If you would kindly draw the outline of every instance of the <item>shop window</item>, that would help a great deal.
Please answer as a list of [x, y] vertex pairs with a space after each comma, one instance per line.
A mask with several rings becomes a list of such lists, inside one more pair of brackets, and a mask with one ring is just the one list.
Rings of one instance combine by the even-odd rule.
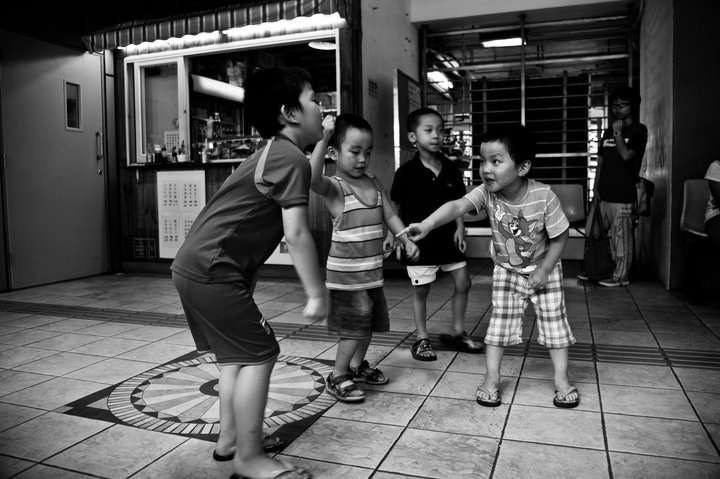
[[65, 103], [65, 114], [66, 128], [70, 130], [81, 130], [81, 107], [80, 85], [75, 83], [67, 82], [66, 80], [64, 89]]
[[129, 117], [128, 131], [130, 158], [130, 163], [169, 163], [182, 155], [187, 141], [186, 131], [187, 119], [187, 94], [186, 83], [181, 80], [185, 75], [185, 63], [181, 57], [169, 60], [149, 62], [138, 62], [130, 66], [132, 83], [132, 95], [128, 100], [128, 110], [134, 114]]
[[245, 79], [252, 69], [279, 66], [299, 66], [309, 71], [317, 97], [326, 112], [336, 113], [339, 109], [337, 93], [337, 52], [333, 50], [318, 50], [310, 47], [308, 41], [297, 42], [271, 46], [255, 44], [245, 48], [197, 51], [191, 54], [161, 57], [155, 59], [126, 59], [126, 80], [130, 89], [126, 104], [128, 115], [128, 155], [130, 164], [187, 162], [196, 163], [238, 163], [252, 154], [263, 140], [249, 123], [243, 108]]

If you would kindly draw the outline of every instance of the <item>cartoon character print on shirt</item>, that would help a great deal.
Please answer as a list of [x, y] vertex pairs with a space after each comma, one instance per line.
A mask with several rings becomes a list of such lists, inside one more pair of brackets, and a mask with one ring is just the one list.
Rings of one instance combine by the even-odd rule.
[[535, 266], [532, 262], [532, 258], [534, 254], [532, 237], [534, 236], [537, 220], [528, 221], [524, 216], [521, 209], [516, 217], [505, 210], [501, 204], [495, 204], [494, 216], [497, 223], [497, 231], [504, 240], [504, 244], [500, 245], [497, 252], [497, 259], [502, 263], [524, 273], [533, 271]]

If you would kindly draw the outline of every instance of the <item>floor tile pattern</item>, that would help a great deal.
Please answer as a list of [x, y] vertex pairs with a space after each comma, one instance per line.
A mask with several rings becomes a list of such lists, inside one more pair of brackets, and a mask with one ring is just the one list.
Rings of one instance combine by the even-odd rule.
[[[608, 289], [574, 279], [578, 263], [564, 263], [566, 304], [577, 343], [570, 350], [569, 372], [582, 397], [580, 407], [569, 411], [552, 407], [552, 368], [547, 350], [538, 344], [532, 309], [525, 313], [522, 344], [505, 350], [500, 408], [484, 408], [475, 403], [475, 389], [485, 375], [484, 355], [459, 354], [442, 346], [436, 337], [450, 328], [452, 283], [444, 275], [434, 284], [428, 302], [428, 327], [439, 359], [434, 362], [413, 361], [408, 350], [415, 340], [412, 316], [412, 290], [404, 276], [387, 274], [385, 290], [391, 317], [391, 332], [375, 335], [367, 357], [392, 379], [386, 386], [366, 386], [366, 402], [352, 405], [336, 402], [323, 391], [323, 381], [335, 357], [336, 345], [322, 321], [309, 321], [302, 317], [303, 293], [298, 280], [262, 276], [254, 298], [280, 340], [282, 356], [274, 384], [280, 393], [268, 403], [266, 431], [286, 437], [290, 443], [277, 457], [313, 469], [315, 478], [526, 478], [555, 477], [610, 478], [720, 478], [720, 294], [701, 305], [693, 304], [683, 294], [665, 291], [650, 275], [642, 274], [627, 287]], [[210, 356], [197, 355], [169, 276], [159, 275], [104, 275], [0, 294], [0, 478], [229, 478], [232, 465], [211, 461], [216, 423], [216, 368]], [[492, 265], [484, 259], [470, 262], [472, 285], [465, 326], [475, 339], [482, 339], [492, 311], [490, 295]], [[130, 416], [118, 420], [124, 409]]]

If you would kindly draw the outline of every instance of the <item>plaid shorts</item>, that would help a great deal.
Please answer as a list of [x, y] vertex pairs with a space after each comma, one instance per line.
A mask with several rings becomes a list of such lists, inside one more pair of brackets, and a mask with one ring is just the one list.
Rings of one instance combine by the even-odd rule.
[[372, 336], [372, 332], [389, 332], [389, 315], [383, 287], [369, 289], [348, 291], [340, 290], [329, 290], [329, 312], [327, 320], [328, 332], [347, 339], [364, 339]]
[[522, 343], [522, 322], [524, 311], [529, 301], [533, 303], [539, 330], [538, 342], [549, 348], [561, 348], [568, 347], [576, 342], [569, 325], [564, 300], [563, 279], [561, 266], [559, 262], [548, 277], [547, 283], [544, 289], [537, 292], [528, 286], [529, 277], [509, 271], [502, 267], [495, 265], [493, 273], [492, 300], [493, 310], [484, 341], [487, 345], [506, 346]]

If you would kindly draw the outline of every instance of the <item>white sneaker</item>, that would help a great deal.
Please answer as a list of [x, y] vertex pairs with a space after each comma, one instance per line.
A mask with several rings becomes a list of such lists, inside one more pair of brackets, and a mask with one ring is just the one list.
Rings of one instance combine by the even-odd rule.
[[590, 278], [585, 274], [581, 272], [577, 274], [577, 279], [584, 281], [588, 281]]
[[611, 287], [626, 286], [630, 284], [629, 281], [618, 281], [613, 278], [610, 278], [599, 281], [598, 284], [605, 287]]

